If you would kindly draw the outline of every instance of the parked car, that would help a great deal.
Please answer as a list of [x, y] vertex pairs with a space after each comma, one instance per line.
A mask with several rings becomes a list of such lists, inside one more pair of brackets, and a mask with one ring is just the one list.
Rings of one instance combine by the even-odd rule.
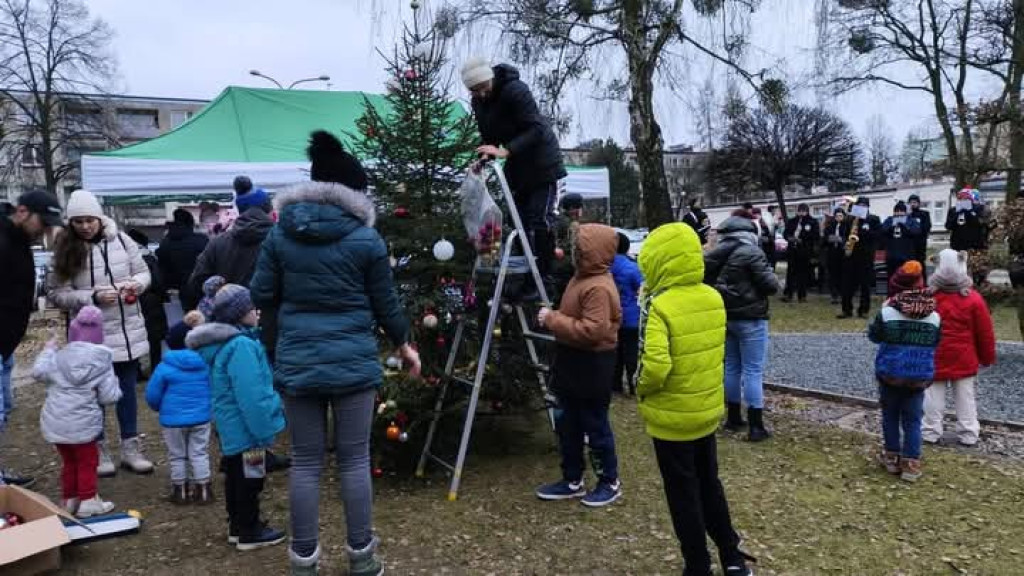
[[39, 298], [45, 298], [47, 290], [46, 282], [52, 263], [53, 253], [40, 247], [33, 247], [33, 257], [35, 268], [35, 298], [33, 301], [33, 310], [39, 310]]

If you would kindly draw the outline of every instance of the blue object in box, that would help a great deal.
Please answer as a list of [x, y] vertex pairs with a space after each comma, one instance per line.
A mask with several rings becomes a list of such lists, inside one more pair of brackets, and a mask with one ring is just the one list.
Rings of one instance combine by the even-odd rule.
[[66, 519], [61, 519], [72, 544], [85, 543], [103, 539], [139, 533], [141, 526], [141, 519], [123, 512], [81, 519], [77, 523]]

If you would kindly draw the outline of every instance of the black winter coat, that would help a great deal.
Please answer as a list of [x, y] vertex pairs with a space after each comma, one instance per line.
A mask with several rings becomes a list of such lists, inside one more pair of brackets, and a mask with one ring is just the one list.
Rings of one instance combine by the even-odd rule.
[[33, 307], [33, 300], [35, 296], [35, 269], [31, 246], [31, 239], [5, 216], [0, 216], [0, 268], [5, 276], [0, 285], [0, 356], [7, 358], [12, 354], [25, 334]]
[[895, 224], [893, 217], [889, 217], [884, 222], [881, 228], [881, 236], [886, 254], [887, 261], [903, 262], [916, 258], [915, 252], [917, 239], [920, 235], [920, 229], [916, 221], [908, 218], [906, 224]]
[[710, 221], [705, 212], [699, 209], [695, 209], [688, 212], [683, 216], [682, 221], [691, 227], [698, 235], [702, 245], [706, 245], [708, 241], [708, 236], [710, 229]]
[[950, 240], [950, 247], [954, 250], [971, 250], [987, 248], [989, 227], [977, 209], [966, 211], [948, 210], [945, 228], [951, 233]]
[[165, 288], [180, 290], [182, 303], [186, 310], [194, 308], [202, 292], [193, 292], [188, 282], [196, 265], [199, 255], [203, 252], [209, 241], [205, 235], [194, 232], [190, 226], [172, 225], [156, 251], [156, 256]]
[[[263, 241], [267, 238], [274, 226], [274, 220], [261, 208], [255, 207], [249, 209], [238, 217], [229, 231], [211, 240], [198, 259], [193, 273], [189, 282], [196, 294], [202, 294], [203, 283], [212, 276], [217, 275], [224, 277], [227, 282], [249, 287]], [[263, 307], [260, 315], [261, 340], [271, 360], [275, 359], [277, 336], [277, 313], [274, 309]]]
[[[849, 259], [862, 263], [873, 263], [881, 234], [881, 222], [878, 216], [870, 213], [866, 219], [860, 219], [858, 233], [859, 239]], [[855, 218], [848, 215], [841, 225], [841, 229], [844, 241], [844, 246], [851, 232], [851, 227]]]
[[162, 340], [167, 336], [168, 324], [164, 304], [168, 300], [166, 283], [164, 283], [157, 259], [150, 253], [146, 247], [140, 247], [143, 259], [150, 271], [151, 280], [149, 288], [139, 296], [139, 302], [145, 322], [147, 334], [150, 341]]
[[915, 239], [915, 249], [917, 253], [914, 257], [920, 257], [924, 255], [926, 251], [928, 238], [932, 228], [931, 214], [927, 211], [918, 209], [919, 210], [912, 210], [908, 215], [908, 219], [915, 220], [920, 229], [920, 233]]
[[748, 219], [734, 216], [727, 219], [718, 229], [719, 244], [705, 256], [705, 272], [704, 283], [716, 288], [722, 296], [728, 320], [760, 320], [769, 318], [769, 297], [779, 291], [780, 284], [769, 264], [765, 254], [758, 245], [758, 238], [755, 224]]
[[567, 176], [558, 140], [548, 121], [540, 111], [527, 85], [521, 81], [518, 70], [506, 63], [494, 67], [494, 81], [492, 93], [487, 99], [473, 98], [472, 107], [482, 139], [485, 144], [504, 146], [509, 152], [504, 168], [509, 185], [514, 191], [528, 191], [544, 185], [553, 183]]
[[[810, 216], [801, 217], [797, 216], [792, 218], [787, 221], [783, 235], [789, 244], [787, 250], [788, 254], [796, 254], [808, 258], [812, 257], [816, 252], [820, 237], [820, 223], [814, 218]], [[798, 226], [800, 234], [798, 239], [797, 234]]]

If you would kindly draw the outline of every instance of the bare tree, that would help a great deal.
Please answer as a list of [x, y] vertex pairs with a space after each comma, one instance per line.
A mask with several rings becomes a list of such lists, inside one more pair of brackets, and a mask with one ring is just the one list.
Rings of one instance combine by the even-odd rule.
[[[871, 84], [881, 84], [908, 91], [924, 93], [931, 98], [945, 146], [949, 169], [959, 186], [976, 186], [984, 174], [995, 168], [995, 143], [999, 125], [1006, 120], [1001, 115], [984, 112], [988, 110], [1002, 110], [1009, 96], [1005, 86], [995, 98], [981, 105], [970, 101], [972, 70], [990, 71], [997, 68], [1001, 61], [1007, 67], [1005, 50], [993, 50], [979, 21], [982, 14], [982, 0], [839, 0], [833, 15], [840, 29], [833, 36], [833, 42], [828, 48], [842, 59], [832, 80], [839, 89], [844, 90]], [[917, 73], [908, 77], [908, 67]], [[981, 65], [983, 60], [989, 62], [986, 70]]]
[[8, 156], [27, 155], [19, 164], [37, 164], [41, 167], [45, 188], [57, 194], [60, 181], [76, 169], [78, 160], [69, 151], [86, 140], [109, 139], [108, 115], [96, 96], [105, 92], [105, 84], [113, 77], [115, 66], [108, 49], [112, 34], [108, 26], [101, 20], [90, 16], [83, 0], [0, 0], [0, 94], [6, 114], [4, 147], [8, 148]]
[[[511, 43], [512, 57], [522, 62], [549, 65], [550, 71], [540, 75], [547, 102], [557, 107], [558, 97], [569, 81], [582, 78], [600, 81], [598, 70], [607, 68], [607, 48], [618, 47], [625, 58], [626, 79], [607, 79], [604, 84], [613, 97], [627, 97], [631, 140], [637, 155], [646, 224], [652, 228], [673, 219], [664, 162], [662, 131], [654, 112], [655, 73], [666, 71], [671, 55], [670, 47], [686, 47], [727, 66], [756, 89], [774, 97], [783, 92], [781, 81], [764, 81], [765, 72], [753, 74], [743, 70], [734, 57], [746, 42], [743, 37], [727, 38], [723, 50], [701, 43], [684, 24], [684, 0], [472, 0], [465, 18], [471, 21], [488, 21], [497, 23]], [[758, 2], [751, 0], [696, 0], [692, 3], [699, 18], [715, 16], [729, 5], [750, 13]]]
[[738, 117], [731, 122], [722, 147], [713, 153], [708, 168], [708, 177], [715, 186], [733, 189], [768, 189], [774, 192], [783, 217], [787, 217], [785, 190], [787, 186], [795, 184], [805, 186], [827, 185], [834, 190], [854, 189], [862, 182], [860, 145], [849, 126], [840, 118], [822, 109], [788, 105], [779, 110], [761, 107]]
[[915, 181], [939, 178], [941, 174], [941, 168], [938, 162], [939, 151], [944, 150], [944, 145], [938, 144], [941, 139], [923, 128], [918, 128], [910, 131], [905, 138], [900, 155], [900, 175], [906, 181]]
[[888, 126], [880, 115], [875, 114], [868, 119], [866, 131], [865, 146], [867, 158], [867, 165], [870, 182], [873, 186], [880, 186], [888, 184], [899, 174], [899, 166], [895, 151], [895, 146]]

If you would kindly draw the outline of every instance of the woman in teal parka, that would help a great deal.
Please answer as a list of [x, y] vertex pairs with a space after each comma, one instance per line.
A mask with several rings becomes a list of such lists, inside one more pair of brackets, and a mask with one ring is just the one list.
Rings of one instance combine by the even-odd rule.
[[319, 482], [324, 460], [327, 410], [332, 410], [341, 494], [345, 509], [350, 575], [363, 576], [379, 575], [384, 567], [375, 553], [379, 540], [373, 535], [369, 443], [376, 391], [382, 379], [376, 332], [380, 327], [413, 372], [419, 371], [418, 354], [408, 345], [409, 327], [394, 289], [386, 244], [373, 228], [375, 218], [374, 203], [366, 195], [367, 177], [358, 161], [344, 151], [340, 142], [327, 132], [314, 132], [308, 151], [313, 182], [296, 186], [278, 195], [279, 221], [263, 244], [251, 285], [254, 300], [260, 308], [277, 308], [278, 335], [274, 382], [284, 397], [289, 426], [293, 463], [290, 478], [292, 544], [289, 552], [294, 573], [314, 573], [319, 563]]

